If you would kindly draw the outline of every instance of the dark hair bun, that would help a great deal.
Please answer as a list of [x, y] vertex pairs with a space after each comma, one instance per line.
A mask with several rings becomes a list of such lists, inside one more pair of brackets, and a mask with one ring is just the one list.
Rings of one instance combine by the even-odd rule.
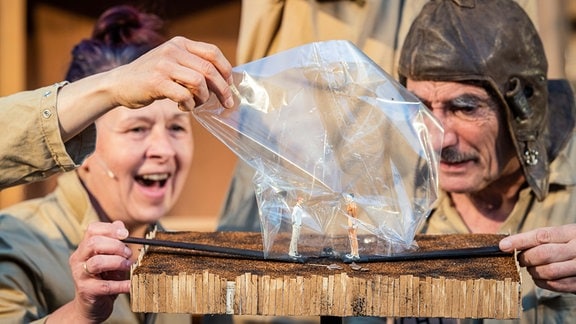
[[74, 81], [87, 76], [112, 69], [118, 66], [129, 63], [166, 40], [165, 38], [163, 22], [158, 16], [141, 11], [129, 5], [121, 5], [110, 8], [102, 14], [94, 26], [92, 38], [83, 40], [72, 49], [72, 59], [65, 79], [69, 81]]
[[104, 43], [105, 45], [114, 47], [119, 46], [136, 46], [145, 45], [153, 47], [157, 46], [165, 40], [164, 33], [164, 26], [163, 22], [158, 16], [141, 11], [129, 5], [121, 5], [110, 8], [101, 15], [94, 27], [92, 35], [92, 39]]

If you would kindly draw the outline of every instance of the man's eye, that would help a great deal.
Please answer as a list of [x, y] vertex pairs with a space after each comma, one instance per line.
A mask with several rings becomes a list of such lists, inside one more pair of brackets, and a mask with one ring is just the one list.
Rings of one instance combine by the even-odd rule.
[[467, 105], [465, 106], [454, 106], [450, 109], [452, 113], [455, 117], [470, 121], [478, 120], [482, 119], [491, 118], [496, 114], [495, 110], [488, 106], [482, 105]]
[[452, 110], [457, 113], [460, 113], [469, 114], [473, 113], [478, 110], [476, 109], [479, 107], [475, 106], [454, 106]]
[[454, 107], [451, 109], [454, 116], [463, 120], [475, 120], [480, 117], [479, 111], [478, 107], [472, 106], [461, 106], [457, 107]]

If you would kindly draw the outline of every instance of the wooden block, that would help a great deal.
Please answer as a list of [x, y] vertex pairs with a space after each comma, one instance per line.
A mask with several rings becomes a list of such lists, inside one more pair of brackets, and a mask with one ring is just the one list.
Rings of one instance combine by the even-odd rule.
[[[204, 252], [153, 246], [146, 246], [131, 272], [131, 292], [132, 310], [136, 312], [286, 316], [342, 316], [483, 318], [508, 319], [518, 318], [520, 314], [520, 276], [514, 255], [481, 256], [443, 259], [358, 263], [363, 269], [359, 270], [339, 260], [316, 258], [314, 264], [240, 259]], [[214, 233], [180, 232], [157, 232], [156, 239], [207, 244], [262, 251], [261, 233], [218, 232]], [[452, 235], [424, 235], [415, 237], [418, 247], [423, 251], [496, 245], [503, 235], [456, 234]], [[334, 270], [327, 266], [336, 263], [342, 270]]]

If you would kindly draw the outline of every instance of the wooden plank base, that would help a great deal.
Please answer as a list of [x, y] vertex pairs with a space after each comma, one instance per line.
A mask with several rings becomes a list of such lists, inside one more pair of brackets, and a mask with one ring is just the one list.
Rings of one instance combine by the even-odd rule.
[[[148, 246], [142, 252], [131, 273], [131, 292], [132, 310], [136, 312], [289, 316], [335, 316], [424, 317], [512, 319], [520, 316], [520, 276], [514, 254], [507, 255], [425, 260], [348, 264], [332, 259], [321, 260], [315, 263], [292, 263], [239, 259], [180, 249]], [[175, 232], [159, 232], [154, 234], [157, 239], [198, 243], [249, 249], [262, 249], [260, 233], [219, 232], [215, 233]], [[424, 235], [415, 237], [420, 250], [476, 247], [497, 244], [502, 235], [459, 234], [455, 235]], [[341, 268], [336, 270], [328, 268], [332, 264]]]

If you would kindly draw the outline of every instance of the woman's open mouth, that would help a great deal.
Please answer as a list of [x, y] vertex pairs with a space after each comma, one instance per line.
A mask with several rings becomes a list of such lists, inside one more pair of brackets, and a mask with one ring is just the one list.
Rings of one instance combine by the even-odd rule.
[[159, 173], [155, 174], [149, 174], [139, 175], [135, 176], [135, 181], [140, 184], [146, 187], [155, 187], [153, 186], [160, 187], [160, 188], [164, 187], [167, 181], [170, 177], [170, 173]]

